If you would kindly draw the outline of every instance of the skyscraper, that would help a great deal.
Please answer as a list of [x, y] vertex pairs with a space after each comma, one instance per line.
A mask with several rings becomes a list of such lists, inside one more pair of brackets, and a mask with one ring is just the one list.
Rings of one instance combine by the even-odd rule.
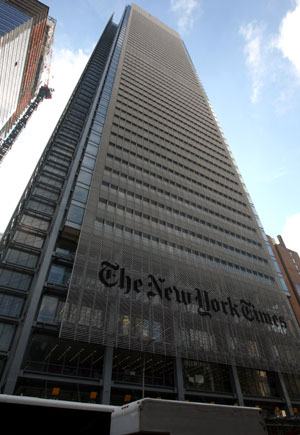
[[0, 62], [0, 98], [1, 102], [0, 111], [0, 162], [14, 141], [5, 142], [6, 138], [32, 101], [37, 95], [42, 83], [42, 77], [47, 61], [47, 54], [53, 41], [55, 22], [52, 18], [48, 17], [49, 7], [36, 0], [25, 0], [21, 2], [17, 0], [0, 0], [0, 51], [1, 55]]
[[2, 1], [1, 0], [0, 5], [1, 14], [0, 17], [0, 27], [1, 37], [0, 41], [1, 53], [1, 99], [0, 122], [1, 129], [13, 114], [17, 107], [18, 99], [21, 86], [22, 76], [25, 65], [27, 51], [29, 42], [30, 30], [32, 26], [32, 18]]
[[229, 404], [260, 405], [271, 413], [276, 406], [291, 414], [300, 402], [299, 335], [298, 326], [286, 297], [288, 291], [258, 217], [185, 47], [179, 34], [134, 4], [126, 8], [119, 25], [109, 21], [51, 137], [1, 241], [1, 329], [2, 371], [1, 392], [85, 401], [119, 404], [145, 396]]

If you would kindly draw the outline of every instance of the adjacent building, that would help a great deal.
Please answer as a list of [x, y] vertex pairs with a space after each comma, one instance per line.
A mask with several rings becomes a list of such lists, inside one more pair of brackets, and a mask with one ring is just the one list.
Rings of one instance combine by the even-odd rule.
[[178, 33], [134, 4], [127, 7], [118, 25], [109, 20], [55, 129], [1, 240], [0, 299], [1, 393], [36, 396], [88, 402], [119, 404], [146, 396], [180, 400], [201, 401], [262, 407], [270, 415], [277, 408], [291, 415], [300, 403], [299, 327], [287, 298], [288, 290], [277, 262], [188, 53]]
[[49, 7], [36, 0], [0, 0], [0, 99], [1, 103], [0, 110], [0, 162], [11, 146], [13, 142], [4, 143], [7, 137], [37, 94], [42, 84], [42, 75], [47, 67], [48, 53], [53, 41], [55, 25], [55, 20], [48, 17]]
[[277, 237], [279, 243], [276, 243], [276, 240], [268, 236], [274, 255], [280, 268], [282, 274], [284, 278], [289, 291], [289, 300], [291, 304], [293, 310], [298, 323], [300, 326], [300, 260], [299, 256], [297, 252], [287, 248], [281, 236], [279, 234]]

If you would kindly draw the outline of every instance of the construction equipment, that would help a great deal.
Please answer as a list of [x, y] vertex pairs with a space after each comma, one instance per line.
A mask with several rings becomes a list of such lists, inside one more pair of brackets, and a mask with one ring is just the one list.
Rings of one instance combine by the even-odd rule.
[[33, 102], [29, 106], [25, 113], [19, 120], [11, 131], [7, 137], [0, 146], [0, 164], [5, 155], [10, 149], [22, 130], [26, 125], [33, 112], [36, 110], [41, 101], [48, 99], [52, 98], [53, 89], [51, 89], [46, 86], [41, 86], [37, 95]]

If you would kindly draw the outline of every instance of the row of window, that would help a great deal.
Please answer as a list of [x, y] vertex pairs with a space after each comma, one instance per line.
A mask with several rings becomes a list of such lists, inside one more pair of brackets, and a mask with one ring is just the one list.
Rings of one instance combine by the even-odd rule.
[[[139, 179], [106, 166], [104, 171], [108, 173], [112, 172], [115, 175], [119, 176], [140, 185], [171, 198], [184, 203], [190, 205], [206, 212], [212, 214], [249, 230], [255, 233], [255, 229], [238, 221], [202, 206], [170, 192], [157, 187]], [[195, 190], [185, 188], [185, 186], [180, 185], [171, 180], [162, 177], [162, 180], [172, 185], [176, 185], [176, 187], [185, 192], [189, 192], [196, 196], [204, 199], [212, 203], [227, 209], [244, 217], [243, 213], [225, 204], [215, 200], [202, 194], [198, 191], [193, 191]], [[158, 174], [153, 173], [143, 168], [138, 168], [142, 172], [146, 173], [156, 178], [159, 178]], [[126, 193], [126, 190], [120, 187], [113, 185], [110, 186], [115, 190], [119, 190], [121, 192]], [[135, 194], [137, 198], [142, 195]], [[107, 185], [105, 181], [103, 181], [103, 185]], [[130, 162], [128, 166], [131, 166]], [[137, 167], [133, 165], [135, 168]]]
[[[139, 95], [139, 98], [135, 98], [125, 90], [124, 91], [120, 88], [118, 95], [118, 101], [129, 105], [130, 103], [134, 106], [140, 106], [143, 110], [143, 103], [149, 111], [149, 107], [153, 107], [154, 111], [157, 109], [157, 116], [161, 113], [162, 108], [158, 102], [159, 101], [149, 99], [145, 96]], [[194, 138], [191, 134], [187, 135], [181, 133], [180, 137], [180, 141], [184, 143], [189, 143], [193, 141], [197, 145], [201, 144], [202, 141], [205, 141], [205, 144], [208, 143], [214, 147], [224, 152], [219, 154], [226, 159], [223, 148], [219, 147], [213, 142], [211, 141], [209, 136], [204, 133], [198, 136], [194, 135]], [[173, 141], [179, 138], [174, 135], [169, 134]], [[165, 133], [164, 131], [162, 138], [163, 141]], [[164, 109], [167, 111], [169, 108]]]
[[[237, 253], [254, 259], [267, 264], [267, 260], [259, 256], [229, 245], [220, 241], [211, 238], [195, 232], [189, 229], [181, 227], [147, 214], [133, 209], [102, 198], [100, 198], [99, 202], [115, 209], [118, 209], [131, 214], [150, 221], [157, 223], [161, 225], [177, 232], [186, 234], [198, 239], [203, 240], [209, 243]], [[196, 218], [193, 219], [196, 221]]]
[[[224, 184], [218, 182], [215, 178], [211, 178], [201, 173], [197, 170], [193, 169], [191, 165], [187, 166], [180, 162], [169, 157], [165, 154], [160, 153], [151, 148], [152, 147], [140, 145], [139, 147], [146, 151], [155, 155], [162, 159], [170, 162], [171, 164], [179, 166], [184, 169], [188, 170], [189, 172], [194, 173], [201, 177], [203, 177], [215, 183], [220, 184], [224, 187]], [[235, 181], [210, 168], [206, 165], [204, 165], [194, 160], [188, 158], [177, 153], [174, 154], [179, 155], [180, 159], [184, 161], [188, 161], [194, 165], [219, 177], [226, 180], [231, 183], [237, 186], [240, 185]], [[137, 124], [127, 121], [123, 123], [122, 127], [126, 128], [127, 124], [137, 127], [134, 131], [138, 134], [139, 129]], [[138, 157], [141, 158], [138, 154], [121, 147], [120, 145], [116, 145], [120, 149]], [[169, 150], [168, 148], [162, 145], [158, 145], [161, 149], [168, 152]], [[123, 119], [115, 115], [114, 119]], [[114, 125], [118, 125], [115, 122]]]
[[[217, 132], [216, 126], [211, 117], [211, 114], [207, 107], [207, 102], [200, 92], [196, 93], [188, 87], [183, 82], [179, 82], [171, 77], [167, 76], [153, 65], [151, 65], [151, 77], [149, 77], [149, 67], [147, 63], [144, 66], [142, 58], [138, 58], [132, 53], [127, 52], [125, 57], [124, 66], [130, 71], [135, 74], [138, 69], [141, 72], [140, 77], [134, 77], [138, 80], [146, 75], [151, 82], [152, 86], [156, 87], [157, 82], [162, 83], [165, 89], [169, 91], [168, 93], [174, 95], [174, 88], [176, 91], [176, 96], [178, 96], [185, 100], [191, 107], [190, 116], [186, 117], [180, 117], [181, 122], [190, 127], [190, 123], [193, 119], [198, 124], [200, 119], [200, 123], [206, 125], [210, 130]], [[172, 115], [177, 115], [175, 111], [172, 111]], [[199, 110], [201, 108], [201, 113]], [[197, 118], [194, 116], [197, 115]]]
[[81, 225], [83, 220], [85, 209], [85, 204], [87, 200], [89, 190], [88, 186], [91, 184], [94, 167], [96, 162], [96, 158], [101, 140], [103, 128], [112, 90], [114, 82], [114, 78], [117, 70], [121, 47], [125, 31], [123, 28], [120, 32], [117, 45], [114, 52], [101, 94], [98, 104], [97, 110], [95, 114], [89, 135], [89, 141], [85, 149], [80, 171], [76, 183], [72, 199], [67, 216], [67, 220], [78, 225]]
[[[94, 144], [89, 143], [86, 148], [84, 157], [81, 164], [82, 168], [79, 173], [72, 197], [73, 201], [85, 204], [87, 200], [89, 189], [86, 187], [90, 185], [92, 178], [92, 171], [95, 165], [95, 158], [98, 152], [98, 145], [101, 139], [100, 133], [102, 132], [102, 125], [94, 123], [93, 129], [90, 135]], [[96, 88], [97, 83], [99, 79], [97, 75], [99, 68], [103, 70], [105, 64], [104, 61], [98, 63], [98, 65], [94, 58], [89, 67], [90, 74], [93, 74], [93, 69], [95, 73], [95, 79], [97, 77], [90, 89], [86, 84], [86, 78], [85, 76], [83, 84], [80, 89], [87, 89], [85, 90], [80, 90], [79, 93], [86, 97], [88, 102], [88, 107], [89, 107]], [[69, 209], [67, 219], [69, 221], [77, 224], [81, 224], [84, 216], [84, 209], [83, 205], [77, 205], [71, 202]]]
[[[150, 203], [162, 209], [175, 214], [183, 217], [193, 222], [197, 222], [201, 224], [222, 232], [226, 234], [245, 241], [245, 242], [255, 245], [253, 246], [261, 247], [260, 243], [246, 237], [237, 233], [235, 233], [226, 229], [199, 218], [198, 216], [193, 216], [179, 210], [158, 202], [154, 200], [149, 200], [151, 199], [144, 197], [138, 198], [144, 201]], [[183, 201], [189, 205], [194, 208], [200, 209], [212, 214], [216, 213], [207, 209], [203, 208], [195, 203], [189, 201], [182, 198], [178, 198], [178, 200]], [[119, 191], [134, 197], [135, 195], [133, 192], [127, 191], [122, 188], [119, 188]], [[119, 173], [121, 177], [123, 176], [130, 179], [126, 174]], [[104, 180], [104, 186], [109, 186]], [[217, 216], [222, 218], [221, 214]], [[113, 171], [114, 173], [118, 171]]]
[[169, 248], [176, 249], [182, 252], [200, 257], [212, 263], [217, 264], [221, 266], [228, 267], [236, 270], [242, 273], [247, 273], [271, 282], [274, 282], [274, 278], [271, 276], [265, 274], [230, 262], [199, 251], [160, 238], [134, 229], [123, 225], [121, 225], [112, 221], [97, 217], [96, 221], [110, 228], [114, 228], [122, 232], [134, 235], [144, 240], [152, 241], [158, 243], [162, 247], [168, 246]]
[[190, 63], [188, 63], [187, 58], [182, 56], [183, 47], [180, 43], [180, 39], [174, 38], [168, 40], [168, 36], [162, 33], [168, 33], [159, 27], [155, 30], [154, 34], [158, 36], [157, 38], [153, 35], [152, 30], [148, 31], [149, 27], [149, 24], [144, 17], [140, 16], [139, 19], [140, 23], [135, 22], [133, 15], [129, 36], [128, 44], [133, 50], [137, 50], [141, 52], [149, 58], [162, 65], [162, 67], [167, 69], [195, 85], [197, 84], [195, 74]]
[[[161, 169], [165, 173], [170, 173], [194, 185], [196, 185], [203, 189], [213, 192], [218, 195], [231, 201], [244, 206], [246, 204], [238, 200], [215, 189], [192, 178], [188, 176], [178, 172], [169, 167], [163, 165], [155, 161], [149, 159], [145, 157], [141, 156], [140, 159], [148, 163], [153, 166]], [[157, 178], [162, 177], [162, 180], [170, 184], [170, 180], [166, 178], [161, 176], [156, 172], [155, 173], [148, 170], [149, 165], [145, 165], [144, 167], [138, 165], [130, 162], [130, 161], [109, 153], [107, 153], [107, 159], [109, 159], [113, 162], [119, 162], [120, 164], [141, 172], [150, 174]], [[239, 210], [233, 208], [227, 205], [221, 205], [224, 207], [236, 213], [249, 219], [251, 219], [251, 216]], [[195, 191], [180, 184], [181, 189], [184, 188], [191, 193], [198, 195], [199, 190]], [[179, 185], [173, 181], [172, 185], [173, 184]]]
[[[203, 112], [204, 111], [199, 112], [199, 108], [202, 104], [200, 101], [190, 113], [187, 117], [184, 112], [178, 113], [178, 111], [173, 110], [173, 106], [169, 107], [168, 106], [168, 110], [163, 109], [159, 114], [159, 115], [151, 110], [149, 106], [146, 107], [146, 100], [142, 99], [142, 104], [144, 103], [145, 107], [141, 110], [147, 114], [151, 114], [155, 117], [153, 119], [161, 123], [161, 120], [167, 124], [165, 125], [174, 125], [174, 121], [178, 125], [185, 126], [184, 129], [188, 129], [192, 128], [193, 130], [200, 131], [198, 127], [200, 125], [204, 129], [203, 125], [209, 128], [210, 130], [205, 129], [210, 132], [212, 127], [216, 132], [215, 125], [216, 124], [212, 124], [212, 119], [210, 115], [209, 119]], [[217, 150], [215, 145], [212, 142], [213, 147], [212, 151], [222, 156], [227, 160], [228, 159], [227, 155], [223, 156], [224, 152], [224, 149], [221, 149], [222, 153]], [[193, 102], [201, 95], [194, 93], [192, 98]], [[176, 92], [178, 88], [178, 82], [175, 86]], [[189, 98], [189, 103], [191, 103], [191, 98]], [[170, 78], [168, 76], [168, 81]], [[155, 86], [155, 83], [152, 84]]]
[[[37, 184], [33, 187], [32, 194], [26, 206], [27, 210], [21, 217], [18, 228], [13, 236], [14, 245], [9, 246], [4, 260], [7, 265], [11, 262], [14, 266], [13, 270], [5, 266], [0, 268], [0, 287], [28, 293], [33, 276], [20, 268], [28, 268], [32, 270], [37, 266], [39, 256], [38, 250], [42, 248], [46, 236], [45, 232], [49, 230], [51, 220], [42, 214], [52, 216], [69, 167], [90, 105], [90, 101], [94, 93], [99, 78], [94, 60], [92, 67], [89, 67], [84, 79], [88, 80], [87, 75], [91, 76], [91, 68], [94, 68], [96, 81], [93, 85], [91, 90], [83, 90], [80, 83], [72, 103], [58, 130], [55, 140], [51, 145], [50, 150], [39, 162], [42, 167], [42, 172], [38, 175]], [[0, 315], [11, 318], [20, 318], [24, 300], [21, 296], [0, 293]], [[0, 350], [5, 352], [9, 350], [17, 326], [7, 323], [0, 323]], [[77, 201], [85, 201], [86, 195], [84, 189], [77, 187], [74, 193]], [[56, 281], [62, 279], [53, 265], [50, 271], [50, 280]], [[87, 167], [91, 167], [92, 159], [86, 157], [84, 162]], [[65, 271], [64, 279], [69, 278], [69, 271]], [[105, 59], [102, 64], [103, 69], [105, 65]], [[31, 250], [26, 250], [27, 246]]]
[[[216, 125], [210, 126], [212, 119], [210, 114], [207, 116], [204, 112], [208, 111], [206, 105], [203, 113], [203, 104], [199, 101], [198, 105], [194, 105], [198, 98], [200, 93], [195, 93], [186, 101], [186, 105], [182, 106], [182, 100], [178, 100], [177, 90], [178, 88], [178, 81], [175, 85], [176, 93], [174, 93], [174, 89], [171, 89], [169, 93], [164, 90], [163, 95], [160, 88], [157, 87], [157, 82], [153, 81], [153, 77], [147, 77], [148, 84], [143, 81], [141, 82], [140, 76], [138, 76], [135, 69], [131, 66], [130, 67], [126, 66], [124, 69], [125, 73], [122, 77], [121, 86], [122, 90], [129, 87], [133, 92], [137, 89], [140, 96], [146, 93], [155, 96], [159, 95], [164, 98], [165, 104], [162, 105], [163, 109], [162, 114], [165, 119], [174, 126], [174, 124], [170, 118], [171, 112], [175, 115], [174, 118], [178, 120], [184, 131], [188, 131], [192, 128], [195, 132], [202, 133], [206, 131], [209, 137], [215, 141], [220, 143], [219, 138], [218, 132], [215, 126]], [[188, 106], [194, 106], [195, 108], [189, 110], [189, 114], [186, 113]], [[134, 83], [139, 83], [138, 87], [133, 86], [132, 78], [134, 78]], [[170, 109], [167, 113], [164, 108], [170, 104]], [[173, 111], [174, 103], [176, 104], [177, 112]], [[179, 115], [178, 108], [179, 107], [184, 110]], [[218, 148], [224, 152], [224, 149], [218, 146]], [[190, 104], [192, 99], [194, 104]], [[157, 93], [152, 91], [156, 89]]]
[[[80, 131], [75, 124], [72, 132], [69, 128], [65, 129], [65, 124], [63, 126], [59, 131], [41, 172], [38, 177], [37, 183], [33, 189], [31, 197], [26, 205], [27, 211], [22, 215], [19, 228], [14, 232], [13, 241], [16, 244], [21, 244], [31, 248], [30, 252], [19, 248], [15, 245], [10, 247], [6, 252], [5, 262], [30, 269], [34, 269], [37, 265], [39, 253], [32, 251], [32, 248], [41, 249], [45, 239], [44, 233], [49, 229], [50, 219], [43, 215], [53, 216], [60, 191], [56, 189], [62, 189], [65, 176], [66, 176]], [[12, 289], [24, 291], [28, 291], [30, 287], [32, 276], [24, 271], [14, 269], [0, 268], [0, 285]], [[20, 305], [20, 298], [5, 296], [5, 307], [8, 307], [8, 300], [13, 301]], [[66, 116], [72, 116], [78, 121], [78, 116], [74, 114]], [[15, 314], [17, 309], [15, 306]], [[81, 126], [82, 121], [80, 117]]]
[[[177, 115], [179, 109], [182, 116], [180, 119], [180, 123], [178, 124], [173, 123], [172, 125], [177, 134], [188, 136], [192, 135], [200, 138], [204, 135], [215, 142], [222, 144], [220, 140], [220, 136], [209, 129], [204, 127], [202, 122], [198, 118], [196, 123], [191, 126], [187, 125], [189, 128], [182, 127], [187, 124], [182, 122], [182, 119], [187, 119], [191, 120], [195, 113], [195, 109], [192, 110], [192, 116], [189, 117], [191, 110], [187, 113], [190, 100], [195, 98], [195, 94], [188, 100], [182, 104], [182, 100], [177, 99], [175, 94], [171, 95], [165, 92], [162, 95], [161, 90], [157, 85], [157, 82], [152, 82], [148, 87], [144, 80], [139, 87], [138, 83], [139, 83], [141, 79], [139, 75], [137, 75], [136, 71], [132, 70], [128, 80], [125, 79], [123, 74], [121, 83], [125, 82], [126, 89], [122, 85], [119, 89], [126, 90], [130, 89], [134, 92], [133, 96], [137, 93], [140, 95], [151, 95], [158, 100], [158, 95], [163, 96], [164, 100], [163, 104], [161, 97], [158, 103], [162, 103], [162, 107], [177, 107]], [[224, 148], [220, 147], [219, 148], [224, 152]], [[199, 105], [196, 110], [199, 111]], [[197, 128], [200, 124], [201, 128]], [[179, 125], [181, 129], [177, 129]], [[167, 97], [172, 96], [172, 99]], [[134, 85], [132, 81], [132, 80], [134, 80]], [[177, 85], [175, 89], [177, 90]]]
[[[163, 142], [177, 147], [196, 156], [199, 159], [199, 152], [203, 153], [215, 160], [216, 160], [228, 167], [231, 168], [231, 164], [224, 160], [218, 157], [219, 156], [228, 159], [228, 157], [222, 154], [213, 148], [210, 147], [207, 142], [198, 141], [197, 146], [189, 141], [181, 140], [180, 143], [184, 143], [186, 147], [182, 147], [179, 143], [178, 137], [172, 142], [168, 141], [168, 139], [164, 138]], [[140, 105], [136, 104], [132, 104], [131, 100], [125, 101], [120, 102], [118, 99], [116, 103], [116, 108], [123, 113], [131, 115], [138, 119], [142, 116], [141, 120], [145, 115], [149, 119], [153, 119], [156, 123], [158, 118], [167, 122], [172, 122], [163, 114], [157, 115], [157, 114], [145, 106], [141, 106], [143, 110], [139, 110]], [[197, 153], [193, 153], [190, 148], [194, 149]], [[148, 137], [148, 141], [152, 144], [152, 140]]]
[[[196, 91], [185, 86], [182, 82], [164, 74], [152, 65], [150, 68], [151, 72], [149, 75], [149, 66], [144, 67], [143, 60], [139, 59], [134, 66], [127, 62], [125, 64], [124, 70], [127, 84], [132, 85], [132, 77], [135, 83], [139, 83], [139, 88], [142, 92], [146, 87], [146, 94], [152, 94], [155, 98], [159, 94], [162, 98], [160, 101], [164, 108], [168, 108], [175, 109], [174, 113], [178, 116], [178, 107], [180, 110], [180, 120], [182, 115], [183, 119], [188, 122], [185, 125], [189, 126], [189, 122], [195, 121], [197, 125], [201, 124], [202, 129], [206, 130], [210, 137], [222, 147], [215, 145], [223, 151], [224, 151], [216, 125], [213, 121], [212, 115], [206, 100], [202, 95], [201, 88]], [[189, 91], [189, 95], [183, 97], [179, 92], [183, 87]]]
[[[219, 161], [225, 165], [231, 167], [228, 163], [223, 161], [215, 156], [213, 156], [205, 150], [192, 146], [197, 149], [197, 153], [192, 151], [186, 147], [184, 147], [176, 143], [172, 143], [165, 139], [163, 145], [157, 141], [152, 141], [149, 137], [147, 141], [149, 145], [148, 150], [153, 144], [157, 147], [165, 151], [169, 152], [194, 164], [199, 164], [195, 162], [195, 158], [191, 159], [186, 156], [187, 153], [194, 157], [198, 160], [204, 161], [209, 164], [233, 176], [236, 176], [233, 172], [215, 163], [215, 160]], [[153, 120], [152, 123], [144, 121], [145, 113], [142, 119], [139, 111], [135, 110], [135, 114], [128, 113], [126, 110], [120, 109], [120, 105], [118, 103], [115, 113], [115, 117], [125, 121], [132, 118], [139, 122], [147, 123], [148, 124], [155, 128], [157, 123], [157, 121], [152, 117], [147, 117]], [[174, 147], [179, 149], [183, 151], [183, 153], [179, 153], [173, 149]], [[213, 161], [206, 158], [201, 155], [202, 154], [209, 156]], [[166, 143], [173, 145], [171, 146], [165, 146]], [[204, 167], [207, 169], [207, 166]]]

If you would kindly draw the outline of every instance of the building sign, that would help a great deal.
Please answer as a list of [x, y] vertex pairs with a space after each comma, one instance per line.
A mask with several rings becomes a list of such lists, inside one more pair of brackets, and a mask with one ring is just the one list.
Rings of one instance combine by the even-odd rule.
[[228, 317], [232, 317], [243, 318], [251, 322], [270, 325], [279, 328], [288, 328], [284, 316], [280, 316], [263, 311], [260, 307], [256, 307], [251, 301], [242, 299], [237, 302], [233, 301], [230, 296], [222, 300], [210, 297], [209, 291], [196, 288], [190, 291], [178, 289], [175, 285], [168, 285], [164, 278], [156, 277], [151, 274], [148, 275], [147, 280], [144, 281], [140, 278], [134, 279], [127, 274], [125, 268], [116, 263], [112, 263], [108, 261], [102, 261], [99, 273], [99, 281], [107, 288], [118, 287], [125, 295], [134, 292], [138, 294], [144, 292], [150, 301], [155, 295], [162, 299], [170, 302], [174, 301], [179, 304], [187, 305], [196, 304], [199, 316], [204, 316], [212, 319], [215, 313], [220, 313]]

